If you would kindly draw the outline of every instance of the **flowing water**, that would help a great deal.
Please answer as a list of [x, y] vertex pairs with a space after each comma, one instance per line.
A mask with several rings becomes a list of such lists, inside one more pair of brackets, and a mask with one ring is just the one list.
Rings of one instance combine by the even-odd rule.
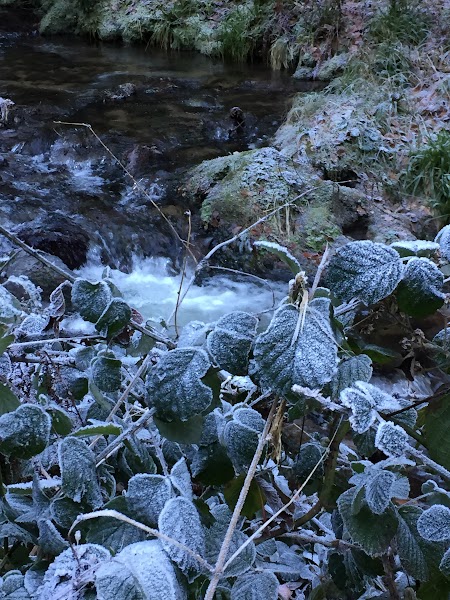
[[[176, 219], [182, 220], [183, 206], [175, 197], [176, 183], [186, 169], [204, 160], [234, 152], [266, 145], [288, 111], [291, 95], [308, 85], [296, 82], [286, 74], [274, 73], [261, 64], [235, 66], [190, 53], [169, 53], [142, 48], [88, 44], [81, 41], [8, 36], [0, 40], [0, 95], [15, 102], [15, 121], [0, 131], [0, 222], [19, 231], [24, 239], [54, 231], [69, 232], [67, 245], [76, 248], [79, 238], [89, 248], [88, 263], [80, 272], [85, 276], [98, 279], [106, 263], [113, 267], [112, 276], [131, 303], [146, 316], [168, 317], [176, 301], [180, 277], [171, 268], [179, 250], [151, 206], [117, 164], [86, 128], [56, 122], [89, 123], [109, 148], [132, 170], [151, 198]], [[195, 318], [210, 322], [231, 308], [260, 312], [273, 305], [272, 291], [266, 286], [234, 281], [221, 275], [191, 290], [183, 304], [182, 321]], [[245, 131], [235, 135], [228, 111], [238, 105], [247, 117]]]

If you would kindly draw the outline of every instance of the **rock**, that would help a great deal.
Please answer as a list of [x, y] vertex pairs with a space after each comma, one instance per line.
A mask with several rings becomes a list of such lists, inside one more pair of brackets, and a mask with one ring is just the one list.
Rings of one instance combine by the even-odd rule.
[[0, 124], [6, 126], [7, 126], [12, 119], [12, 114], [13, 108], [15, 104], [11, 99], [7, 98], [0, 97]]
[[115, 91], [106, 91], [104, 97], [104, 101], [121, 101], [134, 95], [138, 92], [135, 84], [127, 82], [129, 83], [120, 84]]
[[[6, 278], [13, 276], [18, 277], [23, 276], [27, 277], [37, 286], [42, 290], [43, 299], [48, 299], [51, 292], [66, 279], [46, 266], [38, 260], [21, 249], [7, 265], [2, 275]], [[57, 257], [46, 253], [42, 253], [44, 257], [60, 268], [65, 270], [70, 274], [70, 269]]]

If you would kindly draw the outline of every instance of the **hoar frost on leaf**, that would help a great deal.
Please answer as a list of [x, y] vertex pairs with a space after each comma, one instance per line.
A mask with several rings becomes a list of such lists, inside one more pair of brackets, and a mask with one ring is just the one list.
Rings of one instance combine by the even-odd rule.
[[284, 262], [291, 270], [294, 275], [300, 272], [302, 268], [298, 260], [289, 252], [287, 248], [276, 243], [267, 241], [260, 240], [253, 243], [253, 247], [260, 248], [264, 249], [274, 254]]
[[12, 455], [16, 458], [29, 459], [43, 451], [48, 446], [51, 428], [51, 421], [50, 417], [41, 407], [30, 404], [23, 404], [13, 411], [2, 415], [0, 418], [0, 453], [8, 456]]
[[258, 323], [258, 319], [253, 315], [240, 311], [236, 311], [222, 317], [216, 324], [212, 332], [208, 335], [207, 342], [207, 347], [214, 361], [220, 368], [237, 375], [245, 375], [247, 371], [249, 356]]
[[358, 298], [368, 305], [373, 304], [388, 296], [395, 290], [403, 275], [403, 264], [397, 251], [385, 245], [365, 240], [361, 241], [351, 242], [338, 249], [330, 261], [328, 268], [328, 284], [333, 293], [342, 300], [348, 301], [354, 298]]
[[379, 472], [372, 475], [367, 482], [365, 488], [365, 495], [367, 503], [372, 512], [376, 514], [382, 514], [388, 507], [393, 496], [393, 489], [396, 479], [395, 474], [389, 471], [381, 470]]
[[368, 430], [376, 420], [378, 412], [399, 410], [400, 406], [398, 401], [375, 386], [363, 381], [359, 381], [354, 383], [353, 387], [343, 390], [340, 395], [341, 404], [351, 409], [352, 413], [350, 417], [350, 422], [355, 432], [361, 434]]
[[437, 504], [432, 506], [421, 514], [417, 522], [417, 528], [420, 535], [426, 540], [436, 542], [442, 542], [450, 540], [450, 509], [446, 506]]
[[112, 294], [108, 284], [104, 281], [93, 283], [83, 279], [77, 279], [72, 286], [71, 297], [73, 306], [85, 320], [96, 323], [112, 299]]
[[169, 478], [156, 474], [143, 474], [141, 473], [134, 476], [129, 480], [128, 487], [128, 492], [126, 496], [127, 504], [130, 510], [137, 519], [152, 527], [157, 525], [159, 516], [164, 506], [174, 495], [172, 487]]
[[408, 448], [408, 437], [405, 431], [400, 426], [388, 421], [386, 422], [382, 422], [378, 427], [375, 439], [375, 446], [380, 450], [389, 456], [395, 456], [399, 457], [404, 455]]
[[443, 293], [444, 281], [444, 277], [442, 273], [434, 263], [426, 258], [420, 258], [414, 257], [409, 260], [404, 270], [404, 274], [397, 290], [397, 298], [399, 309], [409, 315], [419, 318], [432, 314], [442, 306], [446, 295]]
[[234, 584], [231, 591], [231, 600], [278, 600], [278, 594], [279, 584], [277, 579], [273, 573], [269, 571], [262, 571], [264, 572], [248, 574], [238, 578]]
[[[158, 527], [160, 532], [186, 546], [200, 556], [204, 556], [205, 548], [204, 535], [198, 512], [194, 504], [182, 496], [168, 501], [161, 512], [158, 521]], [[192, 580], [198, 573], [202, 571], [202, 567], [198, 560], [181, 548], [163, 539], [161, 542], [164, 549], [173, 562], [175, 562], [185, 575]]]
[[443, 227], [436, 237], [435, 242], [439, 244], [441, 254], [446, 260], [450, 261], [450, 225], [445, 225], [447, 226]]
[[107, 392], [113, 392], [120, 388], [121, 382], [121, 368], [122, 364], [120, 360], [118, 360], [112, 352], [108, 352], [96, 357], [92, 362], [92, 379], [95, 385], [101, 390]]
[[363, 381], [367, 382], [371, 379], [373, 370], [372, 367], [372, 361], [369, 356], [362, 354], [361, 355], [355, 356], [343, 361], [339, 364], [338, 369], [330, 384], [333, 397], [339, 397], [340, 393], [345, 389], [352, 386], [356, 381]]
[[62, 489], [66, 496], [78, 503], [83, 501], [92, 508], [99, 508], [103, 503], [100, 487], [97, 478], [95, 456], [83, 440], [72, 437], [67, 437], [61, 441], [59, 448], [59, 459], [61, 471], [62, 485]]
[[222, 433], [223, 442], [234, 467], [237, 472], [245, 472], [250, 465], [259, 442], [259, 435], [263, 431], [265, 423], [263, 419], [258, 412], [250, 408], [237, 408], [233, 413], [233, 419], [227, 422]]
[[213, 397], [212, 390], [201, 381], [206, 374], [211, 365], [208, 356], [204, 350], [197, 348], [184, 348], [170, 351], [162, 355], [158, 363], [150, 370], [146, 380], [147, 398], [148, 405], [155, 407], [159, 418], [167, 420], [177, 420], [186, 421], [195, 415], [202, 413], [211, 404]]
[[320, 312], [312, 308], [307, 309], [303, 329], [299, 331], [298, 337], [294, 339], [298, 329], [299, 311], [294, 305], [285, 305], [278, 309], [274, 315], [268, 329], [257, 338], [254, 349], [253, 373], [259, 378], [262, 389], [270, 389], [281, 395], [290, 397], [292, 388], [294, 384], [313, 389], [320, 388], [331, 380], [335, 373], [337, 365], [337, 345], [328, 319]]
[[421, 257], [428, 257], [436, 253], [439, 248], [439, 244], [437, 242], [433, 242], [424, 240], [404, 240], [392, 243], [391, 246], [393, 248], [403, 257], [415, 255]]
[[173, 466], [171, 472], [170, 477], [170, 481], [175, 490], [182, 496], [186, 498], [191, 501], [193, 500], [193, 496], [191, 476], [187, 467], [186, 459], [183, 457]]

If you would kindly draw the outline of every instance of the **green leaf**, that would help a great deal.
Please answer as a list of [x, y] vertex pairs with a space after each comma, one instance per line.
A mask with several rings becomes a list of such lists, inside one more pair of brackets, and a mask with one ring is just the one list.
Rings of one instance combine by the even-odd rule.
[[396, 366], [400, 365], [403, 360], [402, 355], [398, 352], [394, 350], [388, 348], [373, 344], [366, 344], [361, 347], [361, 350], [375, 363], [381, 365], [389, 365]]
[[359, 544], [365, 552], [371, 556], [376, 556], [384, 554], [387, 550], [397, 530], [398, 524], [398, 520], [394, 511], [392, 508], [387, 509], [382, 515], [376, 515], [370, 510], [368, 506], [362, 506], [357, 514], [353, 514], [352, 509], [352, 504], [358, 491], [357, 488], [351, 488], [342, 494], [337, 501], [340, 514], [353, 542]]
[[259, 437], [264, 428], [265, 422], [258, 412], [250, 408], [237, 408], [233, 413], [233, 418], [225, 426], [223, 433], [223, 440], [232, 463], [237, 472], [246, 472], [251, 463], [259, 442]]
[[175, 495], [171, 484], [169, 478], [156, 474], [138, 474], [131, 478], [128, 484], [128, 492], [126, 497], [128, 509], [135, 519], [141, 521], [151, 527], [157, 526], [159, 516], [166, 503]]
[[206, 446], [200, 446], [194, 456], [191, 466], [193, 476], [205, 485], [210, 485], [219, 486], [231, 480], [235, 474], [233, 466], [224, 447], [218, 441]]
[[236, 311], [226, 315], [217, 322], [212, 332], [208, 335], [207, 342], [207, 347], [215, 363], [221, 368], [235, 375], [247, 375], [249, 356], [252, 344], [255, 336], [258, 323], [258, 319], [253, 315], [243, 312]]
[[373, 370], [372, 367], [372, 360], [365, 354], [360, 354], [362, 355], [355, 356], [341, 362], [338, 367], [337, 371], [330, 384], [333, 398], [338, 398], [341, 392], [345, 389], [352, 386], [357, 381], [363, 381], [367, 382], [371, 379]]
[[264, 249], [275, 255], [280, 259], [287, 265], [294, 275], [300, 272], [302, 268], [298, 260], [289, 252], [287, 248], [276, 243], [261, 240], [253, 242], [253, 247], [260, 248]]
[[0, 338], [0, 355], [2, 355], [9, 346], [9, 345], [15, 341], [15, 336], [12, 334]]
[[275, 575], [269, 571], [265, 570], [264, 572], [248, 574], [238, 578], [234, 584], [231, 591], [231, 600], [277, 600], [278, 596], [279, 584]]
[[128, 304], [119, 298], [113, 298], [96, 323], [95, 328], [101, 333], [107, 337], [107, 339], [111, 339], [117, 335], [129, 324], [132, 314], [131, 309]]
[[146, 380], [147, 398], [148, 405], [155, 407], [157, 416], [162, 420], [169, 421], [175, 420], [186, 421], [210, 407], [213, 397], [212, 389], [202, 383], [201, 378], [205, 376], [211, 365], [208, 357], [205, 351], [198, 348], [184, 348], [170, 351], [162, 355], [158, 363], [150, 369]]
[[440, 542], [446, 542], [450, 540], [450, 508], [443, 505], [433, 505], [421, 514], [417, 522], [417, 528], [420, 535], [427, 541]]
[[0, 382], [0, 416], [13, 411], [20, 406], [20, 402], [12, 391], [7, 386]]
[[421, 318], [432, 314], [442, 306], [446, 295], [443, 293], [444, 277], [442, 273], [435, 264], [426, 258], [412, 258], [407, 264], [405, 268], [403, 278], [398, 287], [397, 292], [397, 300], [399, 309], [403, 312], [417, 318]]
[[373, 304], [388, 296], [395, 290], [403, 275], [403, 264], [397, 251], [385, 245], [368, 241], [356, 241], [339, 248], [331, 259], [328, 268], [328, 285], [336, 297], [346, 302], [354, 298], [358, 298], [368, 305]]
[[154, 422], [161, 436], [167, 439], [167, 440], [184, 444], [196, 444], [200, 441], [204, 419], [203, 415], [196, 415], [184, 421], [176, 419], [169, 422], [164, 421], [154, 416]]
[[450, 395], [447, 394], [438, 400], [429, 403], [426, 409], [424, 429], [427, 447], [431, 458], [450, 471], [450, 444], [442, 442], [450, 439]]
[[106, 354], [97, 356], [92, 363], [92, 378], [95, 385], [101, 390], [107, 392], [113, 392], [119, 389], [121, 384], [121, 361], [115, 358], [114, 354], [110, 352]]
[[382, 514], [388, 507], [393, 494], [393, 488], [396, 481], [396, 477], [395, 474], [389, 471], [382, 470], [370, 476], [365, 486], [367, 504], [372, 512], [378, 515]]
[[65, 410], [60, 407], [56, 406], [50, 406], [47, 410], [51, 417], [52, 421], [52, 427], [53, 431], [60, 435], [66, 436], [71, 432], [73, 425], [72, 421], [69, 415]]
[[401, 257], [414, 256], [423, 257], [427, 257], [431, 256], [436, 253], [439, 248], [439, 243], [429, 241], [421, 240], [407, 241], [398, 241], [391, 244], [391, 247], [397, 251]]
[[112, 295], [109, 287], [106, 282], [100, 281], [95, 284], [83, 279], [77, 279], [72, 286], [71, 298], [74, 309], [78, 311], [83, 318], [93, 323], [96, 323], [112, 299]]
[[118, 436], [122, 431], [122, 427], [116, 423], [97, 421], [90, 418], [91, 424], [85, 426], [80, 428], [73, 432], [72, 437], [87, 437], [101, 435], [105, 436], [110, 435]]
[[62, 485], [62, 490], [66, 496], [79, 503], [83, 501], [91, 507], [96, 508], [100, 507], [103, 503], [100, 487], [97, 478], [95, 456], [83, 440], [72, 437], [67, 437], [59, 444], [59, 459], [61, 471]]
[[303, 482], [311, 473], [314, 468], [315, 470], [313, 475], [313, 479], [319, 479], [323, 477], [323, 465], [322, 461], [316, 469], [316, 465], [321, 461], [324, 450], [318, 443], [310, 442], [302, 445], [295, 460], [293, 468], [293, 472], [298, 482]]
[[[244, 505], [240, 514], [250, 519], [252, 519], [259, 510], [262, 510], [265, 504], [265, 496], [264, 492], [256, 480], [253, 479], [250, 486]], [[224, 496], [227, 503], [231, 510], [234, 510], [244, 483], [246, 475], [245, 474], [241, 474], [226, 485], [224, 489]]]
[[417, 522], [423, 511], [420, 508], [412, 506], [405, 506], [398, 509], [399, 525], [396, 538], [397, 542], [398, 551], [402, 565], [411, 576], [421, 581], [426, 581], [430, 573], [426, 558], [426, 543], [417, 531]]
[[442, 573], [450, 580], [450, 547], [445, 553], [440, 563], [439, 567]]
[[[337, 365], [337, 345], [328, 319], [320, 312], [311, 307], [307, 309], [303, 329], [298, 329], [300, 315], [296, 307], [292, 305], [285, 305], [276, 311], [267, 330], [257, 337], [254, 350], [254, 371], [258, 377], [262, 388], [266, 390], [271, 390], [286, 397], [292, 397], [291, 389], [294, 384], [314, 389], [320, 388], [331, 380], [335, 373]], [[298, 337], [294, 340], [297, 329]]]
[[29, 404], [23, 404], [13, 411], [2, 415], [0, 418], [0, 452], [5, 455], [23, 459], [29, 459], [43, 451], [48, 446], [51, 427], [51, 421], [50, 417], [43, 409], [38, 406]]

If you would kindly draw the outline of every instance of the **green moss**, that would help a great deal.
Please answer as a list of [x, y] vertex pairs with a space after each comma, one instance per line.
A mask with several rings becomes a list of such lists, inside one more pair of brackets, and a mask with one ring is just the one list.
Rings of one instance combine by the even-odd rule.
[[327, 242], [333, 242], [342, 232], [338, 225], [336, 224], [328, 203], [320, 203], [308, 207], [305, 212], [303, 218], [303, 230], [302, 239], [298, 241], [302, 247], [306, 247], [317, 252], [322, 251]]

